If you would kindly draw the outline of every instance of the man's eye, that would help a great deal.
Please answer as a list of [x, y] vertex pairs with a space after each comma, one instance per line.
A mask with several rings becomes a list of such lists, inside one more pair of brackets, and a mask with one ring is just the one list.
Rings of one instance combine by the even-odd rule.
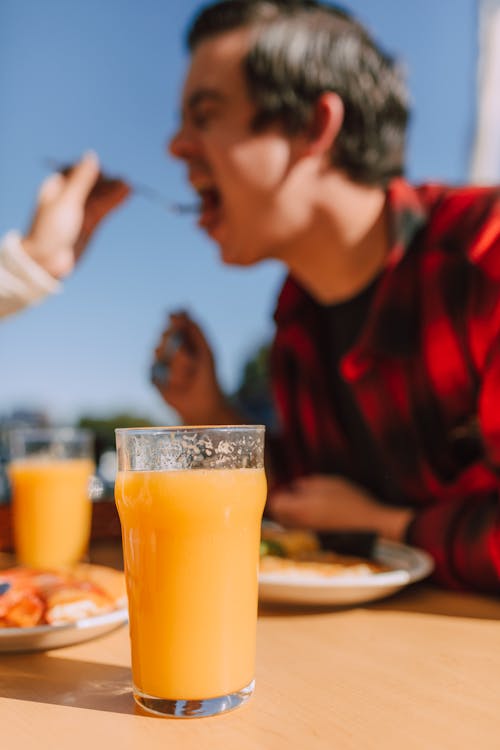
[[203, 129], [207, 128], [213, 118], [213, 111], [198, 111], [192, 114], [192, 121], [193, 125], [199, 129]]

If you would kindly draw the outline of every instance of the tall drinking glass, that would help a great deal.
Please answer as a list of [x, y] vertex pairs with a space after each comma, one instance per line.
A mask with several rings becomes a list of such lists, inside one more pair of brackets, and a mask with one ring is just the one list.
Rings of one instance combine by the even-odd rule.
[[118, 461], [115, 495], [121, 523], [129, 606], [134, 698], [147, 711], [161, 715], [185, 717], [208, 716], [230, 710], [245, 702], [253, 692], [255, 660], [260, 526], [266, 495], [266, 482], [263, 462], [264, 426], [228, 426], [224, 427], [189, 427], [116, 429]]
[[89, 493], [89, 485], [94, 469], [92, 434], [85, 430], [69, 428], [18, 428], [9, 433], [10, 460], [8, 472], [12, 490], [12, 514], [15, 551], [19, 563], [36, 568], [56, 568], [74, 565], [84, 556], [89, 542], [92, 508]]

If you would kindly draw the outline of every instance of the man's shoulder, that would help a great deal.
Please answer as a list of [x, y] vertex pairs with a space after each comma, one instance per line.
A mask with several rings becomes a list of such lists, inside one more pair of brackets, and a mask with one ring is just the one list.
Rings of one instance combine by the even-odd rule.
[[435, 183], [427, 183], [414, 187], [420, 199], [429, 212], [432, 224], [444, 230], [451, 229], [459, 223], [463, 225], [467, 224], [472, 226], [480, 224], [489, 218], [491, 214], [500, 215], [500, 185], [490, 186], [451, 186]]
[[422, 203], [426, 206], [428, 214], [427, 229], [428, 244], [432, 246], [438, 245], [453, 253], [463, 254], [469, 262], [482, 267], [487, 274], [500, 279], [500, 186], [484, 187], [471, 186], [459, 187], [449, 187], [432, 184], [426, 184], [416, 188]]

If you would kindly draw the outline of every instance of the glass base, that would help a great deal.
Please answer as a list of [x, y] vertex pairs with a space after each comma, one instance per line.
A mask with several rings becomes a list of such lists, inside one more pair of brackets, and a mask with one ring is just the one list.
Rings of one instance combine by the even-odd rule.
[[254, 690], [255, 681], [253, 681], [240, 690], [229, 694], [208, 699], [192, 700], [180, 700], [159, 698], [143, 693], [134, 686], [133, 693], [135, 702], [146, 712], [159, 716], [178, 718], [200, 718], [213, 716], [230, 711], [242, 705], [248, 701]]

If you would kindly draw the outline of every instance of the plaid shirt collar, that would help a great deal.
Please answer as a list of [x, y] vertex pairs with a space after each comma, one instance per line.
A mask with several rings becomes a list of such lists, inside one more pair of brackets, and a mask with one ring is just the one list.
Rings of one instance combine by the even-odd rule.
[[[353, 363], [359, 360], [358, 364], [380, 351], [382, 353], [400, 353], [414, 351], [412, 336], [407, 335], [412, 326], [405, 325], [398, 326], [402, 336], [398, 336], [398, 327], [393, 319], [388, 326], [387, 315], [391, 315], [388, 303], [394, 295], [401, 297], [401, 273], [394, 273], [403, 266], [403, 261], [416, 245], [416, 241], [422, 229], [427, 223], [429, 209], [419, 191], [401, 178], [397, 178], [389, 184], [386, 194], [386, 201], [390, 231], [390, 246], [375, 296], [369, 318], [351, 358]], [[280, 327], [297, 322], [305, 323], [312, 316], [316, 317], [322, 306], [289, 275], [280, 295], [274, 317]], [[405, 307], [409, 314], [416, 309], [412, 302], [416, 293], [415, 282], [408, 278], [403, 286], [406, 299]]]

